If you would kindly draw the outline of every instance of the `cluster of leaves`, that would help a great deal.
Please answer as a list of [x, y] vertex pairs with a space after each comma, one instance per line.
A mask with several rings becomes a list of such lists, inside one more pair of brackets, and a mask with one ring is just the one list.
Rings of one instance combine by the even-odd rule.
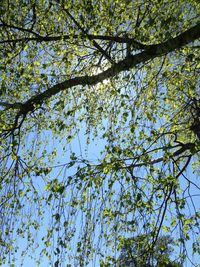
[[[200, 215], [196, 199], [199, 195], [200, 185], [194, 176], [199, 174], [200, 128], [200, 111], [199, 75], [200, 63], [199, 47], [200, 27], [199, 16], [200, 4], [194, 0], [157, 0], [151, 1], [109, 0], [105, 1], [87, 0], [73, 1], [27, 0], [2, 0], [0, 11], [0, 73], [0, 181], [0, 222], [1, 234], [0, 238], [1, 254], [0, 264], [8, 260], [11, 265], [15, 261], [15, 253], [30, 254], [30, 247], [38, 250], [37, 263], [44, 255], [53, 266], [86, 266], [92, 262], [97, 266], [102, 261], [104, 266], [108, 266], [110, 257], [116, 261], [120, 253], [122, 241], [128, 236], [149, 236], [148, 242], [150, 251], [154, 251], [163, 233], [170, 232], [180, 247], [179, 260], [182, 264], [187, 258], [191, 258], [187, 251], [187, 243], [192, 242], [193, 253], [200, 253], [200, 241], [198, 237]], [[89, 152], [94, 143], [98, 143], [97, 160], [91, 157]], [[21, 251], [16, 242], [21, 238], [27, 239], [27, 248]], [[36, 232], [42, 236], [40, 245], [34, 237]], [[78, 142], [80, 153], [76, 148]], [[156, 257], [156, 264], [160, 261]], [[47, 227], [46, 233], [43, 226]]]
[[152, 252], [149, 248], [148, 240], [149, 236], [142, 235], [134, 238], [130, 238], [124, 239], [124, 237], [121, 241], [122, 250], [118, 260], [117, 261], [118, 266], [129, 266], [138, 267], [136, 266], [145, 267], [154, 267], [152, 266], [161, 267], [180, 267], [181, 265], [177, 262], [170, 260], [170, 257], [173, 252], [173, 247], [174, 243], [173, 238], [167, 235], [159, 237], [157, 241], [154, 245], [154, 249]]

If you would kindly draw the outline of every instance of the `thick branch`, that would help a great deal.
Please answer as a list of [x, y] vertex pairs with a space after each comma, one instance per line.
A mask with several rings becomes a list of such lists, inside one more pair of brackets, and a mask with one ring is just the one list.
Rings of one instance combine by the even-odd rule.
[[90, 85], [94, 85], [105, 80], [113, 77], [123, 71], [127, 71], [132, 68], [137, 66], [142, 63], [144, 63], [157, 57], [159, 57], [171, 52], [184, 46], [194, 41], [200, 37], [200, 23], [186, 31], [174, 38], [172, 38], [165, 42], [160, 44], [154, 45], [149, 46], [149, 48], [142, 52], [135, 55], [130, 55], [123, 60], [122, 60], [117, 63], [113, 64], [113, 66], [102, 72], [96, 75], [90, 76], [86, 76], [88, 75], [73, 78], [60, 83], [55, 85], [51, 87], [46, 91], [34, 96], [23, 104], [23, 108], [20, 112], [24, 114], [30, 111], [34, 110], [34, 106], [40, 105], [47, 99], [60, 92], [72, 87], [79, 85], [83, 86]]

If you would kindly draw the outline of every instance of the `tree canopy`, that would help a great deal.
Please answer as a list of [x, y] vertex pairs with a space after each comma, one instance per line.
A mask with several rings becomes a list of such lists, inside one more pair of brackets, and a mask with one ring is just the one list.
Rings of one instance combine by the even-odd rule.
[[153, 250], [149, 250], [148, 246], [149, 236], [145, 235], [141, 235], [134, 238], [129, 238], [125, 239], [123, 243], [121, 252], [119, 257], [117, 261], [117, 266], [134, 267], [182, 267], [179, 263], [175, 261], [171, 261], [170, 257], [173, 252], [173, 247], [174, 243], [173, 238], [167, 235], [165, 236], [160, 236], [157, 240], [154, 246]]
[[[179, 255], [179, 261], [182, 265], [187, 260], [196, 267], [197, 261], [195, 257], [200, 252], [199, 225], [200, 213], [198, 203], [200, 185], [199, 181], [200, 161], [200, 98], [199, 83], [200, 63], [199, 44], [200, 32], [200, 3], [196, 0], [69, 0], [2, 0], [0, 8], [0, 85], [0, 222], [1, 232], [0, 241], [1, 251], [0, 264], [6, 262], [15, 266], [16, 258], [23, 260], [28, 255], [33, 256], [32, 251], [36, 251], [35, 259], [39, 266], [42, 258], [46, 257], [51, 266], [109, 266], [110, 258], [118, 259], [124, 240], [143, 235], [148, 235], [148, 250], [152, 251], [160, 237], [167, 233], [173, 236]], [[24, 248], [20, 247], [20, 240], [27, 240]], [[79, 149], [75, 149], [78, 143]]]

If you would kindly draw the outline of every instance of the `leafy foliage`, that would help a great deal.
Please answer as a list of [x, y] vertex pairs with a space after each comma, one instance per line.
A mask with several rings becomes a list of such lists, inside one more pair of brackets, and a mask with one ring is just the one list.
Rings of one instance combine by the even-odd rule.
[[142, 235], [140, 236], [135, 237], [137, 238], [130, 238], [123, 240], [122, 250], [119, 258], [118, 261], [119, 266], [129, 266], [138, 267], [136, 266], [145, 267], [159, 266], [166, 267], [179, 267], [180, 265], [179, 263], [171, 260], [170, 257], [173, 251], [173, 249], [172, 245], [174, 245], [173, 239], [169, 236], [163, 236], [159, 237], [154, 246], [154, 250], [153, 251], [148, 249], [149, 246], [148, 241], [148, 236]]
[[[187, 249], [189, 243], [194, 253], [199, 254], [200, 250], [198, 234], [200, 213], [197, 199], [199, 195], [200, 107], [199, 80], [200, 59], [199, 50], [200, 25], [199, 18], [200, 2], [193, 0], [157, 0], [151, 1], [133, 0], [109, 0], [105, 1], [87, 0], [72, 1], [29, 0], [2, 0], [0, 11], [0, 69], [1, 75], [0, 98], [0, 190], [1, 264], [7, 261], [11, 265], [15, 263], [17, 254], [21, 253], [21, 259], [25, 258], [25, 254], [32, 256], [31, 249], [37, 251], [35, 262], [39, 264], [44, 255], [52, 266], [86, 266], [90, 264], [109, 266], [110, 259], [116, 260], [119, 255], [122, 241], [132, 236], [149, 235], [149, 249], [154, 251], [156, 242], [167, 232], [172, 234], [175, 241], [180, 248], [179, 257], [181, 264], [188, 260], [195, 262]], [[20, 249], [19, 244], [20, 239], [26, 239], [27, 247]], [[95, 158], [90, 152], [95, 143], [98, 147]], [[78, 142], [80, 153], [76, 148]]]

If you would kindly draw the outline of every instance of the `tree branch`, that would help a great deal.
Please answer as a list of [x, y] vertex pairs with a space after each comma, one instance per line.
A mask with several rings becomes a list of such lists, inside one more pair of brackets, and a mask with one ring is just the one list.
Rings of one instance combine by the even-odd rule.
[[[27, 37], [15, 39], [8, 39], [0, 41], [0, 44], [9, 43], [27, 42], [31, 41], [35, 41], [39, 43], [43, 42], [47, 42], [64, 40], [77, 39], [81, 37], [82, 39], [86, 39], [86, 36], [82, 34], [69, 35], [53, 36], [44, 36], [37, 34], [37, 37]], [[128, 44], [132, 45], [133, 48], [142, 50], [150, 47], [150, 45], [143, 44], [137, 41], [133, 38], [131, 38], [123, 36], [116, 36], [98, 35], [88, 34], [88, 35], [87, 39], [94, 40], [109, 41], [117, 43]]]
[[86, 35], [89, 40], [93, 42], [92, 43], [97, 50], [109, 61], [110, 61], [111, 64], [114, 64], [115, 63], [110, 56], [94, 39], [91, 39], [89, 35], [87, 30], [84, 30], [84, 29], [80, 24], [71, 14], [68, 10], [63, 7], [62, 7], [63, 9], [66, 13], [68, 15], [78, 28], [79, 29], [81, 30], [84, 35]]
[[[0, 24], [0, 28], [3, 27], [4, 27], [20, 31], [25, 32], [31, 33], [32, 34], [36, 36], [38, 37], [36, 38], [40, 38], [40, 35], [37, 33], [33, 31], [31, 30], [33, 29], [29, 29], [13, 25], [8, 24], [1, 20], [2, 22], [2, 24]], [[1, 44], [2, 42], [2, 41], [0, 42]]]
[[[171, 158], [173, 158], [180, 155], [184, 153], [185, 151], [194, 149], [195, 147], [195, 143], [185, 143], [187, 144], [183, 144], [181, 148], [175, 151], [171, 156]], [[143, 163], [145, 162], [143, 162], [139, 163], [130, 165], [130, 167], [136, 168], [137, 167], [141, 167], [147, 165], [145, 166], [149, 165], [153, 165], [164, 161], [164, 156], [159, 158], [158, 158], [148, 162]]]
[[19, 102], [13, 103], [4, 102], [0, 102], [0, 106], [5, 107], [7, 109], [19, 109], [19, 111], [22, 107], [23, 109], [23, 104]]
[[21, 114], [24, 114], [34, 110], [35, 105], [41, 105], [45, 100], [50, 98], [58, 93], [68, 89], [69, 88], [79, 85], [83, 86], [90, 85], [94, 85], [105, 80], [113, 77], [123, 71], [127, 71], [132, 68], [137, 66], [142, 63], [144, 63], [157, 57], [160, 57], [169, 53], [177, 49], [179, 49], [188, 44], [200, 38], [200, 23], [186, 31], [174, 38], [172, 38], [162, 43], [154, 45], [151, 45], [144, 51], [135, 55], [130, 55], [124, 59], [114, 64], [106, 70], [98, 74], [91, 76], [87, 75], [73, 78], [57, 84], [51, 87], [47, 90], [39, 94], [34, 96], [28, 100], [24, 103], [22, 103], [23, 106]]

